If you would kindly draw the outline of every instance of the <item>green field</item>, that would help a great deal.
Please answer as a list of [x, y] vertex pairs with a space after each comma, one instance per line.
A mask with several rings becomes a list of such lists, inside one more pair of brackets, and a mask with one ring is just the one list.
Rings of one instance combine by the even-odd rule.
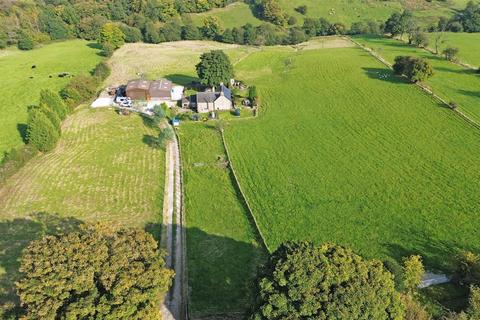
[[211, 16], [216, 16], [219, 20], [223, 28], [229, 28], [238, 27], [249, 23], [256, 26], [262, 23], [262, 21], [254, 16], [250, 8], [246, 3], [242, 2], [235, 2], [223, 8], [214, 9], [207, 12], [196, 14], [191, 14], [190, 16], [195, 25], [202, 26], [205, 18]]
[[[450, 17], [454, 14], [456, 9], [463, 9], [468, 1], [464, 0], [440, 1], [411, 1], [407, 2], [391, 0], [387, 1], [363, 0], [279, 0], [280, 5], [288, 15], [294, 16], [297, 20], [297, 24], [302, 25], [305, 17], [318, 18], [322, 17], [333, 23], [339, 22], [350, 26], [352, 22], [371, 20], [384, 21], [394, 12], [399, 12], [406, 8], [412, 10], [415, 16], [419, 18], [424, 25], [428, 25], [437, 21], [440, 16]], [[262, 21], [255, 17], [248, 5], [243, 2], [236, 2], [224, 8], [214, 9], [204, 13], [190, 15], [193, 22], [198, 25], [202, 25], [203, 19], [207, 16], [217, 16], [221, 22], [223, 27], [227, 28], [238, 27], [248, 23], [255, 25], [259, 25]], [[295, 8], [302, 5], [308, 6], [308, 11], [305, 16], [295, 11]]]
[[291, 239], [306, 239], [318, 242], [331, 241], [351, 247], [364, 256], [398, 261], [402, 256], [415, 253], [423, 255], [428, 269], [446, 268], [450, 257], [460, 248], [478, 249], [479, 237], [475, 227], [479, 222], [478, 207], [480, 168], [475, 152], [480, 146], [480, 133], [450, 111], [435, 102], [417, 88], [392, 75], [391, 71], [359, 48], [340, 48], [298, 52], [272, 49], [252, 54], [237, 65], [236, 69], [238, 78], [257, 85], [261, 96], [263, 108], [259, 119], [234, 123], [227, 129], [226, 134], [235, 166], [261, 229], [271, 250], [283, 241]]
[[[150, 148], [144, 141], [150, 136], [159, 134], [153, 129], [145, 126], [141, 118], [135, 115], [127, 117], [118, 115], [112, 110], [91, 110], [83, 108], [77, 111], [66, 120], [62, 137], [54, 151], [35, 158], [8, 180], [0, 190], [0, 224], [2, 232], [0, 238], [0, 305], [13, 297], [11, 290], [17, 276], [18, 260], [22, 248], [48, 230], [56, 231], [49, 221], [39, 223], [36, 217], [39, 212], [47, 212], [47, 219], [61, 225], [74, 221], [85, 221], [89, 222], [106, 221], [109, 225], [120, 226], [147, 227], [157, 236], [159, 235], [163, 201], [164, 173], [164, 151]], [[57, 219], [48, 218], [54, 214], [59, 214]]]
[[475, 70], [470, 70], [445, 60], [443, 57], [435, 55], [425, 50], [410, 46], [400, 41], [393, 39], [378, 37], [361, 36], [355, 39], [376, 51], [388, 61], [393, 63], [395, 57], [401, 55], [419, 56], [428, 59], [434, 68], [434, 75], [425, 82], [435, 93], [443, 98], [447, 101], [452, 101], [459, 105], [460, 109], [469, 116], [480, 123], [480, 95], [479, 91], [480, 85], [480, 77]]
[[[454, 33], [446, 32], [444, 35], [445, 43], [441, 46], [442, 50], [448, 47], [455, 47], [460, 49], [458, 56], [461, 61], [476, 67], [480, 66], [480, 55], [477, 53], [480, 52], [480, 33]], [[437, 34], [438, 33], [429, 33], [430, 43], [430, 47], [434, 49], [434, 40]]]
[[227, 166], [225, 151], [221, 142], [221, 136], [214, 128], [199, 123], [183, 124], [179, 130], [182, 153], [185, 195], [185, 203], [187, 230], [187, 253], [188, 281], [191, 292], [189, 304], [191, 316], [196, 317], [227, 313], [244, 313], [252, 303], [253, 278], [264, 252], [256, 239], [255, 230], [249, 220], [247, 211], [241, 200], [233, 182], [230, 170]]
[[[56, 91], [60, 90], [69, 80], [68, 78], [59, 78], [58, 74], [62, 72], [68, 72], [74, 75], [90, 72], [101, 59], [98, 54], [99, 50], [91, 47], [91, 43], [81, 40], [73, 40], [63, 42], [53, 43], [31, 51], [21, 51], [11, 48], [0, 52], [0, 81], [2, 88], [0, 99], [0, 160], [5, 151], [22, 144], [22, 134], [27, 116], [27, 106], [38, 103], [40, 89], [47, 88]], [[33, 64], [37, 67], [32, 69]]]

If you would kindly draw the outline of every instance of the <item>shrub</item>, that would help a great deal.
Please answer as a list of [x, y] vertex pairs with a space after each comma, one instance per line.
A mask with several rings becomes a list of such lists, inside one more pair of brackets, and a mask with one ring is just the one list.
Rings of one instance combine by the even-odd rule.
[[241, 110], [238, 108], [234, 108], [233, 111], [233, 115], [236, 116], [240, 116], [241, 114]]
[[92, 72], [92, 75], [103, 81], [104, 80], [111, 74], [111, 69], [106, 62], [103, 61], [97, 64]]
[[250, 86], [248, 92], [248, 97], [252, 102], [256, 100], [258, 96], [257, 90], [256, 86]]
[[160, 133], [158, 137], [158, 142], [159, 146], [164, 146], [169, 142], [173, 140], [174, 136], [174, 131], [168, 126], [169, 127], [165, 127]]
[[158, 303], [169, 288], [174, 272], [165, 268], [164, 253], [157, 250], [157, 243], [151, 235], [140, 229], [125, 229], [114, 231], [105, 226], [84, 226], [80, 230], [56, 236], [48, 236], [30, 243], [23, 253], [20, 269], [24, 277], [16, 283], [18, 295], [27, 312], [26, 319], [75, 319], [79, 317], [95, 319], [158, 319]]
[[34, 42], [32, 37], [29, 33], [25, 31], [21, 31], [18, 35], [18, 39], [17, 46], [20, 50], [32, 50], [34, 47]]
[[95, 96], [97, 92], [98, 80], [96, 77], [80, 75], [73, 78], [67, 86], [60, 91], [60, 95], [71, 109], [80, 103], [85, 102]]
[[59, 136], [58, 130], [54, 126], [46, 115], [38, 108], [30, 108], [27, 121], [27, 139], [28, 143], [32, 145], [40, 151], [47, 152], [53, 149], [55, 145], [58, 140]]
[[125, 36], [121, 29], [115, 24], [113, 23], [106, 23], [101, 29], [98, 41], [102, 46], [108, 45], [112, 46], [114, 50], [117, 49], [123, 45], [125, 40]]
[[456, 265], [455, 269], [454, 276], [455, 281], [462, 285], [470, 285], [474, 284], [476, 285], [480, 284], [480, 256], [470, 251], [463, 251], [458, 254], [456, 258]]
[[0, 49], [5, 49], [7, 46], [7, 41], [4, 39], [0, 38]]
[[292, 26], [296, 24], [297, 22], [296, 18], [294, 16], [290, 16], [288, 19], [287, 24], [288, 22], [288, 25]]
[[462, 24], [456, 21], [452, 22], [448, 25], [448, 30], [452, 32], [463, 32], [463, 28]]
[[101, 45], [102, 49], [101, 54], [102, 56], [107, 57], [107, 58], [112, 56], [115, 50], [114, 46], [112, 44], [108, 43], [105, 43]]
[[444, 55], [446, 60], [451, 61], [455, 61], [459, 50], [460, 49], [452, 47], [448, 47], [442, 51], [443, 55]]
[[399, 295], [395, 290], [392, 274], [385, 270], [380, 261], [370, 261], [364, 260], [347, 248], [330, 244], [316, 246], [309, 242], [292, 243], [288, 242], [280, 246], [270, 257], [264, 271], [259, 280], [259, 294], [254, 316], [255, 319], [378, 319], [386, 320], [391, 319], [399, 320], [403, 319], [404, 308]]
[[56, 113], [60, 120], [64, 120], [66, 117], [68, 112], [66, 106], [58, 94], [48, 89], [43, 89], [40, 93], [40, 99], [39, 104], [45, 104], [47, 105]]
[[420, 284], [423, 276], [425, 272], [422, 261], [421, 257], [417, 255], [413, 255], [403, 259], [403, 275], [404, 279], [403, 280], [404, 288], [411, 293], [415, 291]]
[[411, 295], [402, 295], [402, 301], [404, 302], [405, 308], [405, 315], [403, 320], [429, 320], [432, 318], [431, 317], [422, 305], [415, 301]]

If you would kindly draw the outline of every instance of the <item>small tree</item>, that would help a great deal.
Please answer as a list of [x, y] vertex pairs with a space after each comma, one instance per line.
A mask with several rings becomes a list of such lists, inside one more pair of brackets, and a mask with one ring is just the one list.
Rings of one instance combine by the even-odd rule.
[[57, 132], [60, 137], [61, 133], [61, 121], [57, 114], [46, 104], [45, 103], [41, 103], [38, 107], [33, 108], [37, 108], [45, 114], [48, 118]]
[[444, 55], [446, 60], [451, 61], [456, 61], [457, 59], [457, 55], [459, 51], [459, 49], [454, 47], [448, 47], [442, 51], [443, 55]]
[[158, 142], [159, 146], [164, 146], [169, 142], [173, 140], [175, 134], [171, 128], [171, 127], [168, 126], [161, 130], [161, 131], [158, 137]]
[[155, 105], [153, 109], [153, 116], [152, 118], [154, 125], [158, 126], [162, 120], [166, 117], [166, 114], [164, 110], [161, 105]]
[[440, 48], [445, 42], [445, 34], [442, 32], [441, 32], [435, 35], [435, 54], [439, 54], [440, 50]]
[[405, 288], [409, 293], [413, 293], [417, 288], [420, 284], [423, 276], [425, 272], [421, 257], [418, 255], [414, 255], [403, 259], [403, 277], [404, 275], [403, 283]]
[[210, 86], [214, 86], [223, 83], [228, 83], [232, 79], [234, 75], [233, 68], [227, 55], [223, 51], [219, 50], [214, 50], [209, 52], [201, 54], [200, 61], [196, 66], [197, 74], [200, 79], [202, 84]]
[[58, 141], [59, 135], [57, 130], [46, 115], [38, 108], [30, 108], [28, 115], [27, 124], [27, 139], [28, 143], [32, 145], [40, 151], [47, 152], [53, 149], [57, 141]]
[[402, 295], [402, 300], [405, 306], [405, 312], [404, 319], [402, 320], [431, 320], [431, 317], [422, 305], [415, 301], [411, 295]]
[[429, 44], [429, 39], [426, 33], [425, 33], [421, 31], [416, 31], [416, 32], [412, 34], [412, 44], [418, 47], [427, 47]]
[[68, 111], [66, 106], [58, 94], [48, 89], [42, 89], [40, 93], [40, 100], [39, 104], [45, 104], [47, 105], [56, 113], [60, 120], [64, 120], [66, 118]]
[[18, 34], [18, 38], [17, 47], [21, 50], [32, 50], [34, 47], [34, 41], [31, 35], [26, 31], [23, 31], [23, 30]]
[[151, 235], [140, 229], [126, 229], [115, 231], [104, 226], [87, 226], [81, 231], [55, 236], [47, 236], [42, 239], [31, 242], [23, 254], [20, 270], [24, 276], [17, 284], [17, 291], [23, 307], [27, 310], [27, 319], [160, 319], [158, 304], [170, 286], [173, 272], [165, 268], [164, 254], [157, 249], [157, 243]]
[[257, 89], [256, 86], [250, 86], [248, 92], [248, 97], [252, 102], [252, 103], [256, 101], [258, 97]]
[[480, 284], [480, 256], [470, 251], [461, 251], [456, 258], [456, 267], [454, 275], [456, 281], [462, 285], [476, 285]]
[[404, 314], [404, 307], [394, 287], [393, 276], [385, 270], [381, 261], [367, 261], [344, 247], [327, 244], [316, 246], [309, 242], [289, 243], [281, 245], [271, 256], [265, 268], [264, 274], [260, 276], [258, 300], [255, 309], [254, 319], [379, 319], [386, 320], [390, 319], [401, 320]]
[[209, 16], [204, 19], [202, 29], [202, 33], [205, 39], [215, 39], [221, 36], [223, 32], [223, 29], [218, 18], [215, 16]]
[[404, 75], [412, 82], [417, 82], [425, 80], [433, 75], [433, 69], [430, 63], [426, 60], [422, 58], [413, 57], [407, 56], [398, 56], [395, 58], [395, 62], [393, 66], [394, 73], [398, 75]]
[[308, 7], [306, 5], [302, 5], [297, 7], [296, 6], [295, 11], [296, 11], [303, 15], [306, 15], [308, 11]]
[[123, 45], [125, 41], [125, 36], [121, 29], [115, 24], [113, 23], [106, 23], [102, 28], [100, 32], [100, 35], [98, 41], [103, 47], [105, 44], [109, 44], [115, 49], [117, 49]]

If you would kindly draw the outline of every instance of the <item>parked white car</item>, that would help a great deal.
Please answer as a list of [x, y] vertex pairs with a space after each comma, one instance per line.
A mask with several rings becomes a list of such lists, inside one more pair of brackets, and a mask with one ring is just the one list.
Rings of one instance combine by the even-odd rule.
[[131, 99], [127, 97], [125, 97], [117, 96], [116, 101], [116, 103], [120, 104], [124, 103], [128, 103], [131, 104]]

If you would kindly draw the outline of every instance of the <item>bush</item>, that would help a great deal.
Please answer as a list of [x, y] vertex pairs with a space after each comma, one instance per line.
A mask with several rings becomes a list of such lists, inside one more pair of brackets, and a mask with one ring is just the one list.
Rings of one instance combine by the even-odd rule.
[[92, 72], [92, 75], [103, 81], [104, 80], [111, 74], [111, 69], [106, 62], [103, 61], [97, 64]]
[[446, 60], [451, 61], [456, 61], [457, 53], [458, 55], [459, 49], [457, 48], [452, 47], [448, 47], [442, 51], [442, 53], [445, 57]]
[[288, 242], [280, 246], [270, 257], [263, 273], [258, 280], [259, 288], [258, 299], [253, 319], [366, 319], [399, 320], [403, 319], [404, 307], [399, 294], [395, 291], [392, 274], [385, 270], [381, 262], [364, 260], [347, 248], [330, 244], [316, 246], [309, 242], [292, 243]]
[[5, 49], [7, 46], [7, 41], [4, 39], [0, 38], [0, 49]]
[[18, 35], [18, 39], [17, 46], [20, 50], [32, 50], [34, 47], [34, 42], [32, 37], [29, 33], [25, 31], [21, 31]]
[[420, 284], [423, 276], [425, 272], [422, 261], [421, 257], [417, 255], [413, 255], [403, 259], [403, 276], [404, 274], [403, 284], [404, 288], [410, 293], [414, 292]]
[[92, 98], [96, 95], [99, 82], [96, 77], [80, 75], [73, 78], [67, 86], [60, 91], [60, 95], [72, 111], [75, 106]]
[[294, 16], [290, 16], [288, 19], [287, 24], [288, 22], [288, 25], [292, 26], [296, 24], [297, 22], [296, 18]]
[[112, 23], [106, 23], [101, 29], [98, 41], [103, 47], [107, 45], [111, 46], [115, 50], [119, 48], [124, 44], [125, 40], [125, 36], [122, 31], [116, 24]]
[[454, 280], [462, 285], [480, 285], [480, 256], [470, 251], [463, 251], [458, 254], [456, 258], [456, 263], [454, 275]]
[[40, 93], [40, 98], [39, 105], [44, 104], [48, 105], [48, 107], [56, 113], [60, 120], [64, 120], [66, 118], [68, 111], [66, 106], [62, 100], [59, 95], [52, 91], [47, 89], [43, 89]]
[[46, 115], [38, 108], [30, 108], [27, 121], [27, 139], [28, 143], [36, 148], [40, 151], [47, 152], [53, 149], [55, 145], [59, 138], [59, 134], [57, 130]]
[[101, 54], [102, 56], [107, 57], [107, 58], [112, 56], [115, 50], [114, 46], [112, 44], [108, 43], [105, 43], [101, 45], [102, 49]]
[[241, 114], [241, 110], [238, 108], [234, 108], [233, 111], [233, 115], [239, 117]]
[[452, 22], [448, 25], [448, 30], [452, 32], [463, 32], [463, 28], [462, 24], [456, 21]]

